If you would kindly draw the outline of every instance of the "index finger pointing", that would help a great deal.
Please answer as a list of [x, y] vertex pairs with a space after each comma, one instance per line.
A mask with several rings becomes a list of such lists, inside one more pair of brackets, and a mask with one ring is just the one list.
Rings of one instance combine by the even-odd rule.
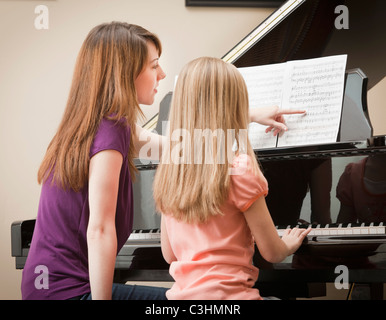
[[279, 115], [288, 114], [306, 114], [306, 111], [304, 110], [299, 110], [285, 109], [281, 109], [283, 110], [279, 110], [277, 114]]

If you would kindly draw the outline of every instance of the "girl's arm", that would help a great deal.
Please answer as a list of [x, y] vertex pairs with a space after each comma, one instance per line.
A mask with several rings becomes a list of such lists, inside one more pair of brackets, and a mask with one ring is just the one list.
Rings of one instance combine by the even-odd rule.
[[117, 238], [115, 226], [115, 219], [117, 198], [119, 183], [120, 172], [123, 160], [121, 153], [114, 150], [106, 150], [98, 153], [91, 158], [89, 170], [89, 203], [90, 213], [87, 234], [88, 253], [89, 265], [89, 274], [92, 297], [94, 299], [111, 299], [113, 278], [117, 248]]
[[163, 256], [166, 262], [170, 264], [172, 261], [176, 261], [177, 259], [175, 256], [170, 244], [167, 231], [165, 224], [165, 220], [162, 214], [161, 219], [161, 247]]
[[280, 238], [275, 227], [267, 207], [264, 197], [259, 197], [244, 213], [244, 214], [257, 246], [264, 259], [272, 263], [280, 262], [299, 248], [303, 240], [311, 230], [311, 228], [305, 229], [294, 228], [290, 230], [289, 228], [284, 235]]
[[136, 151], [135, 157], [142, 158], [140, 159], [160, 160], [162, 152], [162, 147], [166, 140], [166, 137], [150, 131], [145, 129], [138, 125], [136, 125], [135, 133], [133, 136], [134, 143]]

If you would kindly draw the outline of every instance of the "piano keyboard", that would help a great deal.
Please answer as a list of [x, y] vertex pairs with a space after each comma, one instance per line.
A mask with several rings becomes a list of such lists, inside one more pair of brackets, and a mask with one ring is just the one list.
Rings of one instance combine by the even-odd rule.
[[[386, 235], [386, 228], [382, 222], [378, 224], [374, 223], [366, 224], [367, 223], [358, 224], [350, 224], [352, 223], [344, 224], [337, 224], [315, 225], [311, 225], [312, 229], [308, 235], [308, 237], [319, 236], [340, 236], [363, 235]], [[283, 235], [286, 229], [296, 227], [294, 226], [288, 226], [285, 228], [277, 228], [279, 236]], [[308, 228], [308, 225], [300, 225], [297, 227], [304, 228]]]
[[[311, 225], [312, 229], [307, 237], [324, 236], [341, 236], [341, 237], [354, 235], [358, 236], [365, 235], [386, 235], [386, 227], [382, 221], [381, 223], [357, 224], [351, 223], [345, 224], [341, 224]], [[151, 242], [156, 241], [160, 241], [160, 229], [141, 229], [137, 230], [133, 230], [127, 241], [147, 241]], [[283, 235], [286, 229], [295, 227], [297, 226], [290, 226], [282, 227], [276, 226], [279, 236]], [[308, 225], [298, 225], [298, 227], [303, 228], [308, 228]]]
[[160, 229], [156, 228], [158, 229], [141, 229], [133, 230], [128, 239], [128, 241], [133, 240], [153, 240], [157, 241], [158, 239], [160, 242]]

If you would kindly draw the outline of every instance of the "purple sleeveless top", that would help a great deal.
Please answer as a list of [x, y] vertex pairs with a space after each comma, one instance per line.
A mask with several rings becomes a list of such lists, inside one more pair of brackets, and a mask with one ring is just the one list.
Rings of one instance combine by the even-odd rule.
[[[32, 242], [23, 272], [21, 288], [23, 299], [66, 299], [90, 292], [88, 269], [88, 255], [86, 234], [89, 218], [88, 183], [78, 193], [70, 189], [66, 190], [51, 184], [52, 176], [42, 185], [39, 207]], [[132, 229], [133, 211], [133, 203], [132, 180], [130, 175], [127, 157], [130, 143], [130, 128], [124, 125], [122, 120], [118, 122], [110, 120], [102, 119], [90, 150], [90, 158], [100, 151], [113, 149], [119, 151], [123, 156], [123, 163], [120, 175], [116, 214], [116, 226], [118, 246], [117, 254], [126, 241]]]

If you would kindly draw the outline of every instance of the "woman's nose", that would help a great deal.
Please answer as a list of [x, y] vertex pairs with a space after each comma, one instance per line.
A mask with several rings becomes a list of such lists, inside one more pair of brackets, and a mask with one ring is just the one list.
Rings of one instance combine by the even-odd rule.
[[165, 78], [166, 76], [166, 75], [162, 68], [160, 66], [159, 68], [158, 79], [161, 80]]

